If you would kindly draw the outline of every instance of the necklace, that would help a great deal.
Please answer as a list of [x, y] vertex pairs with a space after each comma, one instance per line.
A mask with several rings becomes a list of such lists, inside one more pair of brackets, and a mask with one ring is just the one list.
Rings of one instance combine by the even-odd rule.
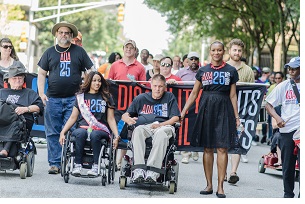
[[216, 67], [211, 63], [210, 65], [211, 67], [212, 68], [216, 70], [218, 70], [222, 68], [227, 64], [223, 61], [221, 65]]
[[72, 43], [70, 43], [69, 47], [64, 51], [61, 52], [57, 50], [56, 45], [54, 46], [56, 51], [59, 53], [64, 53], [68, 51], [71, 46]]

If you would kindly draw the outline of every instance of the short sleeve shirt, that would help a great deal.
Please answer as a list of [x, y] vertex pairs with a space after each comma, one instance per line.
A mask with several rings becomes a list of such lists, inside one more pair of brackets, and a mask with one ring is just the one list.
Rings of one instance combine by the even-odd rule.
[[133, 116], [133, 115], [137, 115], [138, 119], [136, 125], [136, 126], [144, 124], [148, 124], [152, 123], [156, 121], [163, 122], [170, 119], [175, 116], [180, 116], [180, 112], [178, 106], [177, 101], [173, 93], [169, 92], [165, 92], [163, 96], [159, 99], [154, 99], [152, 98], [152, 94], [153, 93], [149, 92], [147, 93], [143, 93], [139, 95], [135, 98], [130, 106], [127, 110], [128, 113]]
[[[85, 105], [86, 103], [90, 110], [90, 111], [97, 120], [103, 124], [107, 126], [108, 126], [107, 118], [107, 114], [109, 106], [105, 100], [102, 97], [100, 93], [94, 94], [86, 93], [85, 92], [84, 97]], [[88, 126], [88, 124], [81, 114], [79, 115], [78, 124], [81, 125]], [[111, 107], [115, 107], [115, 105], [114, 101], [112, 97], [111, 96], [108, 100]], [[78, 102], [76, 99], [75, 102], [74, 106], [80, 111], [79, 109]]]
[[[48, 89], [46, 94], [48, 97], [61, 98], [74, 96], [79, 87], [81, 83], [81, 77], [82, 71], [86, 71], [86, 68], [90, 69], [93, 65], [93, 64], [85, 50], [81, 47], [73, 44], [71, 46], [68, 50], [60, 47], [56, 44], [56, 49], [62, 53], [58, 53], [53, 46], [47, 49], [42, 56], [38, 63], [41, 68], [49, 73], [48, 80]], [[62, 52], [66, 50], [66, 52]]]
[[228, 64], [227, 63], [224, 67], [217, 70], [212, 68], [210, 64], [207, 65], [200, 68], [198, 71], [196, 75], [196, 79], [202, 83], [204, 92], [205, 91], [212, 91], [229, 92], [231, 84], [232, 84], [236, 83], [239, 79], [239, 77], [236, 68]]

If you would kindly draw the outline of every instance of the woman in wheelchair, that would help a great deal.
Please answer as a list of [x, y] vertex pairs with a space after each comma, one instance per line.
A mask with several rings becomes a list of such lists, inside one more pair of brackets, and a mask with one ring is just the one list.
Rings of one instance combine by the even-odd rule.
[[[29, 134], [31, 130], [34, 122], [34, 120], [32, 113], [34, 112], [41, 113], [43, 112], [43, 104], [41, 99], [37, 93], [33, 89], [23, 88], [27, 71], [23, 68], [17, 67], [11, 67], [8, 72], [4, 74], [3, 79], [5, 83], [8, 83], [9, 87], [7, 88], [0, 89], [0, 99], [16, 105], [15, 112], [16, 114], [24, 116], [26, 121], [26, 127]], [[9, 155], [9, 151], [13, 142], [5, 142], [4, 148], [0, 153], [0, 157], [6, 157]]]
[[92, 169], [87, 172], [88, 176], [98, 176], [98, 161], [101, 148], [101, 138], [110, 137], [109, 127], [116, 138], [113, 143], [114, 148], [117, 148], [119, 137], [117, 126], [114, 115], [115, 104], [109, 90], [109, 84], [99, 72], [91, 72], [85, 76], [84, 83], [81, 85], [80, 90], [76, 95], [77, 100], [76, 100], [70, 117], [61, 132], [59, 141], [62, 146], [65, 140], [65, 135], [76, 122], [77, 126], [76, 129], [71, 134], [76, 138], [75, 153], [76, 151], [74, 167], [72, 171], [72, 175], [79, 176], [81, 175], [82, 165], [82, 157], [85, 144], [89, 132], [90, 136], [90, 140], [93, 152], [93, 156], [94, 164], [92, 165]]

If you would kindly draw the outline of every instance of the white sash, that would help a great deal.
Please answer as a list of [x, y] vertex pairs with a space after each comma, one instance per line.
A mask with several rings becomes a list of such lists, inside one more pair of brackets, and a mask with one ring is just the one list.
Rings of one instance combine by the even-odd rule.
[[84, 98], [84, 93], [80, 94], [79, 94], [76, 96], [77, 98], [79, 108], [82, 115], [82, 116], [93, 130], [101, 130], [107, 133], [108, 133], [109, 137], [112, 137], [109, 135], [111, 135], [109, 130], [106, 125], [103, 124], [98, 121], [94, 116], [89, 109], [89, 108], [86, 103], [85, 105]]

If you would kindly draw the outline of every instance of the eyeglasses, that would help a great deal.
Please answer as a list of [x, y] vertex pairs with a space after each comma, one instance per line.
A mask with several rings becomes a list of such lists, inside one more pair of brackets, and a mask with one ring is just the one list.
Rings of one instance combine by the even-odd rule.
[[196, 57], [193, 57], [189, 58], [190, 61], [194, 61], [192, 60], [197, 61], [200, 59]]
[[67, 35], [71, 34], [71, 32], [67, 32], [59, 31], [57, 32], [61, 35], [65, 34], [63, 35]]
[[5, 48], [3, 49], [9, 49], [7, 48], [13, 49], [13, 46], [5, 45], [1, 47]]
[[162, 62], [161, 65], [161, 66], [166, 67], [168, 67], [166, 68], [173, 66], [171, 64]]

